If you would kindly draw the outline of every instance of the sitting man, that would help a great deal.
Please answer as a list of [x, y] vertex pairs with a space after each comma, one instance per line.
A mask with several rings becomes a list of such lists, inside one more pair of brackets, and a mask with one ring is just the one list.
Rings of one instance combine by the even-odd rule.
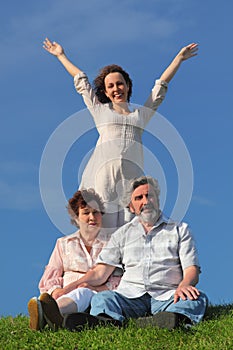
[[66, 286], [62, 292], [66, 293], [78, 287], [103, 285], [115, 268], [121, 264], [124, 268], [124, 274], [116, 290], [103, 291], [94, 295], [92, 299], [90, 313], [77, 313], [69, 315], [66, 320], [65, 328], [81, 330], [85, 324], [91, 327], [102, 323], [120, 325], [129, 318], [136, 318], [138, 324], [143, 326], [149, 323], [164, 328], [172, 329], [176, 327], [182, 322], [193, 324], [200, 322], [204, 316], [208, 301], [206, 295], [196, 288], [199, 278], [200, 268], [194, 240], [187, 223], [177, 223], [165, 217], [159, 208], [159, 196], [160, 192], [157, 181], [151, 177], [144, 176], [132, 181], [127, 201], [130, 211], [136, 215], [132, 220], [113, 233], [108, 243], [101, 252], [97, 261], [97, 265], [82, 278]]

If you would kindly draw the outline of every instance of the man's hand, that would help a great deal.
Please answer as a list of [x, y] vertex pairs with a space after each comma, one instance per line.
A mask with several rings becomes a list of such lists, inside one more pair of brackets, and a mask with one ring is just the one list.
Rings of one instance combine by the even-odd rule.
[[177, 303], [181, 297], [182, 300], [190, 299], [191, 300], [197, 300], [200, 294], [199, 290], [195, 287], [191, 285], [180, 285], [176, 290], [174, 297], [174, 303]]

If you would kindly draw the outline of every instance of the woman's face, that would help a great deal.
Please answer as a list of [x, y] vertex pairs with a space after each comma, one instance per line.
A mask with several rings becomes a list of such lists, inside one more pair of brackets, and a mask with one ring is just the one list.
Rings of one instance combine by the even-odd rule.
[[98, 233], [102, 225], [102, 214], [96, 209], [94, 204], [91, 208], [91, 206], [87, 205], [87, 206], [83, 208], [79, 208], [79, 215], [77, 219], [76, 219], [78, 224], [80, 228], [80, 232], [94, 234], [94, 235]]
[[129, 88], [122, 74], [118, 72], [112, 72], [114, 73], [109, 73], [105, 78], [104, 83], [105, 81], [105, 94], [111, 101], [113, 103], [127, 102], [127, 100]]

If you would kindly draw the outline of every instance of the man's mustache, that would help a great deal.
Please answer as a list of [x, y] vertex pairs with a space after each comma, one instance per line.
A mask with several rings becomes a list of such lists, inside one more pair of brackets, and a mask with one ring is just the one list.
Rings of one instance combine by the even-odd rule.
[[145, 205], [141, 208], [141, 212], [142, 212], [147, 209], [155, 210], [155, 207], [151, 204], [147, 204]]

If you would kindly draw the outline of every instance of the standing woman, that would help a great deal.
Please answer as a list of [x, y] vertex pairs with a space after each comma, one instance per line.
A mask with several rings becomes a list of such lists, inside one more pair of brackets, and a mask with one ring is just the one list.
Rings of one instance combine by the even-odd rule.
[[121, 204], [121, 199], [129, 180], [144, 174], [144, 164], [143, 155], [142, 134], [147, 124], [163, 100], [166, 93], [168, 84], [175, 74], [183, 61], [197, 55], [198, 46], [195, 42], [182, 48], [156, 82], [144, 106], [134, 108], [129, 103], [132, 92], [132, 81], [127, 73], [120, 66], [113, 64], [104, 67], [94, 81], [93, 88], [89, 82], [87, 75], [70, 61], [65, 54], [63, 47], [55, 42], [51, 42], [47, 37], [44, 42], [44, 49], [56, 57], [60, 61], [71, 76], [74, 77], [74, 84], [77, 92], [82, 95], [84, 101], [94, 120], [99, 136], [95, 149], [83, 173], [81, 182], [80, 189], [93, 187], [96, 191], [103, 198], [105, 205], [105, 214], [103, 218], [103, 227], [114, 230], [126, 222], [124, 210]]

